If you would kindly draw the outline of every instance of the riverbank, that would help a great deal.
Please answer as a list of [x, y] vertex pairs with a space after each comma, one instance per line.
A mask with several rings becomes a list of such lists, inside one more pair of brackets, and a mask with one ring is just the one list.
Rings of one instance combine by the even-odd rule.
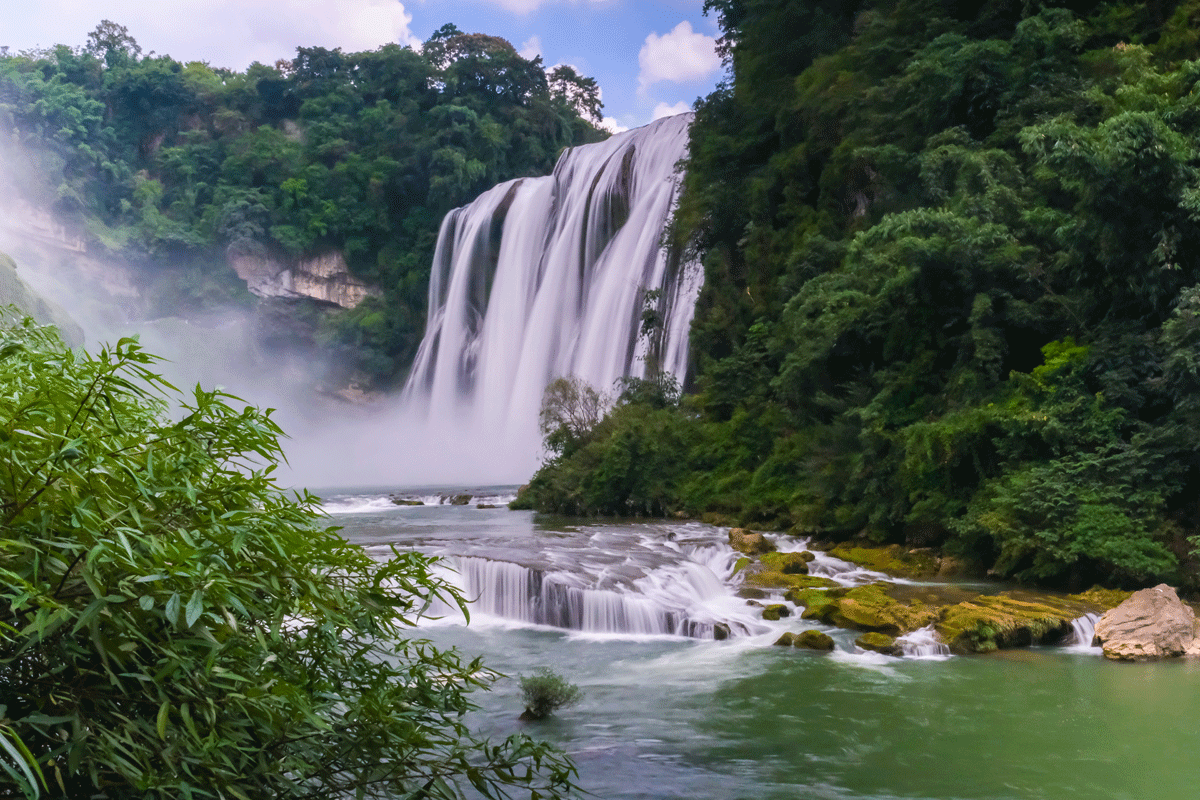
[[[1095, 618], [1127, 600], [1133, 592], [1096, 587], [1083, 593], [1067, 594], [987, 583], [980, 579], [964, 582], [965, 565], [927, 549], [905, 549], [898, 546], [810, 543], [806, 540], [777, 540], [740, 528], [732, 528], [729, 535], [730, 545], [746, 555], [738, 566], [743, 578], [742, 594], [752, 602], [769, 592], [782, 594], [787, 606], [780, 610], [775, 603], [764, 607], [765, 619], [797, 614], [798, 619], [871, 634], [860, 646], [887, 653], [895, 650], [895, 639], [929, 628], [954, 654], [976, 654], [1035, 645], [1068, 643], [1077, 637], [1078, 620]], [[857, 586], [844, 586], [812, 568], [818, 552], [891, 577]], [[786, 552], [793, 546], [803, 549]]]

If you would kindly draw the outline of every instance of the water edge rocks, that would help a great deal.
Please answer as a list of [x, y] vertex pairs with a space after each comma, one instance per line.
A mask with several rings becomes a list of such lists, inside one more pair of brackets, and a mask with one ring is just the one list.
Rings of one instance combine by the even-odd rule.
[[760, 555], [774, 551], [776, 546], [761, 533], [752, 532], [744, 528], [732, 528], [729, 532], [729, 543], [732, 548], [748, 555]]
[[1146, 661], [1188, 655], [1200, 655], [1200, 642], [1195, 614], [1192, 608], [1181, 601], [1173, 588], [1164, 583], [1154, 587], [1136, 592], [1117, 607], [1105, 612], [1095, 627], [1095, 635], [1107, 659], [1127, 661]]

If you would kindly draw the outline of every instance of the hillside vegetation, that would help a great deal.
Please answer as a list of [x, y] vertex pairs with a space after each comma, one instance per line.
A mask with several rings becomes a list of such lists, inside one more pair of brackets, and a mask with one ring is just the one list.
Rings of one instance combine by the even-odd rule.
[[1200, 3], [958, 3], [928, 0], [871, 3], [799, 0], [707, 0], [722, 25], [729, 78], [699, 104], [683, 200], [672, 233], [702, 255], [707, 277], [693, 332], [694, 392], [680, 403], [672, 392], [628, 393], [609, 416], [583, 431], [559, 435], [553, 457], [535, 478], [524, 501], [542, 509], [576, 513], [657, 514], [676, 512], [824, 536], [935, 546], [974, 559], [997, 575], [1050, 584], [1137, 583], [1165, 578], [1196, 586], [1195, 538], [1200, 520], [1200, 149]]
[[0, 49], [0, 129], [4, 130], [5, 193], [52, 211], [87, 243], [88, 251], [140, 265], [154, 313], [199, 310], [252, 300], [227, 264], [227, 256], [246, 254], [289, 260], [336, 250], [344, 253], [352, 273], [383, 291], [351, 311], [321, 315], [308, 308], [318, 341], [379, 384], [402, 378], [422, 334], [432, 249], [442, 215], [501, 180], [549, 173], [563, 147], [604, 138], [589, 120], [599, 120], [600, 102], [596, 83], [564, 66], [546, 72], [539, 57], [527, 61], [506, 40], [444, 26], [418, 51], [392, 44], [362, 54], [300, 46], [294, 59], [269, 66], [256, 63], [243, 72], [143, 52], [124, 27], [105, 20], [90, 34], [86, 45], [15, 54]]

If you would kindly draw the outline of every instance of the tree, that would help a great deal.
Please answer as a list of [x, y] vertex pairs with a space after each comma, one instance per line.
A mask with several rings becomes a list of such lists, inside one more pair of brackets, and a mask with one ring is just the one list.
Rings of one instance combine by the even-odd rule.
[[547, 75], [551, 97], [571, 109], [581, 117], [596, 124], [602, 123], [603, 103], [600, 96], [600, 89], [595, 79], [579, 75], [574, 68], [568, 65], [557, 65]]
[[586, 439], [605, 414], [609, 405], [608, 398], [578, 377], [560, 377], [551, 382], [545, 389], [539, 415], [539, 429], [543, 436], [548, 450], [560, 454], [575, 448]]
[[473, 739], [463, 723], [471, 692], [497, 677], [478, 663], [403, 636], [436, 597], [463, 606], [455, 592], [430, 574], [430, 558], [398, 550], [381, 563], [324, 527], [313, 495], [286, 496], [272, 481], [280, 431], [266, 411], [233, 408], [236, 398], [197, 387], [189, 404], [170, 414], [172, 387], [150, 370], [155, 360], [129, 338], [94, 355], [66, 350], [52, 331], [26, 323], [0, 332], [0, 668], [0, 797], [36, 797], [40, 790], [68, 797], [151, 798], [462, 797], [455, 783], [467, 781], [488, 798], [526, 790], [531, 798], [558, 796], [571, 788], [571, 763], [545, 745], [519, 735], [497, 745]]

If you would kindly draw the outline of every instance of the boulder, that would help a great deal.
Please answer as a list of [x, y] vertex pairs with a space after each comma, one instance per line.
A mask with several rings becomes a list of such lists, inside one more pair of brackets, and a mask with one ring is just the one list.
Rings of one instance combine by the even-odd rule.
[[785, 632], [774, 642], [774, 646], [793, 646], [796, 638], [796, 634], [789, 632]]
[[[809, 563], [812, 559], [812, 553], [787, 553], [771, 552], [763, 555], [760, 560], [767, 570], [779, 572], [786, 575], [807, 575], [809, 571]], [[810, 558], [804, 558], [806, 554]]]
[[1195, 612], [1182, 602], [1173, 588], [1163, 583], [1155, 587], [1135, 592], [1129, 599], [1104, 614], [1095, 626], [1095, 635], [1103, 649], [1105, 657], [1113, 660], [1146, 661], [1183, 655], [1191, 650], [1200, 653], [1197, 643]]
[[825, 651], [832, 651], [834, 648], [834, 641], [829, 635], [820, 631], [814, 629], [810, 629], [795, 635], [792, 641], [793, 646], [803, 648]]
[[455, 506], [464, 506], [469, 504], [473, 498], [470, 494], [459, 494], [454, 496], [446, 495], [442, 496], [443, 503]]
[[896, 644], [895, 638], [882, 633], [874, 632], [867, 632], [855, 639], [855, 645], [864, 650], [876, 652], [891, 656], [902, 656], [902, 648]]
[[715, 640], [720, 641], [729, 639], [731, 635], [731, 630], [728, 624], [721, 622], [719, 622], [714, 625], [713, 634]]
[[424, 505], [424, 502], [420, 500], [403, 498], [392, 497], [391, 501], [394, 505], [403, 506], [420, 506]]
[[763, 534], [752, 532], [744, 528], [732, 528], [729, 533], [729, 543], [732, 548], [748, 555], [760, 555], [771, 552], [776, 549], [774, 544], [765, 538]]
[[768, 593], [764, 590], [752, 587], [743, 587], [736, 592], [738, 596], [745, 599], [763, 599], [768, 597]]
[[791, 616], [791, 610], [786, 604], [773, 604], [765, 607], [762, 613], [762, 619], [770, 621], [776, 621], [782, 618]]

